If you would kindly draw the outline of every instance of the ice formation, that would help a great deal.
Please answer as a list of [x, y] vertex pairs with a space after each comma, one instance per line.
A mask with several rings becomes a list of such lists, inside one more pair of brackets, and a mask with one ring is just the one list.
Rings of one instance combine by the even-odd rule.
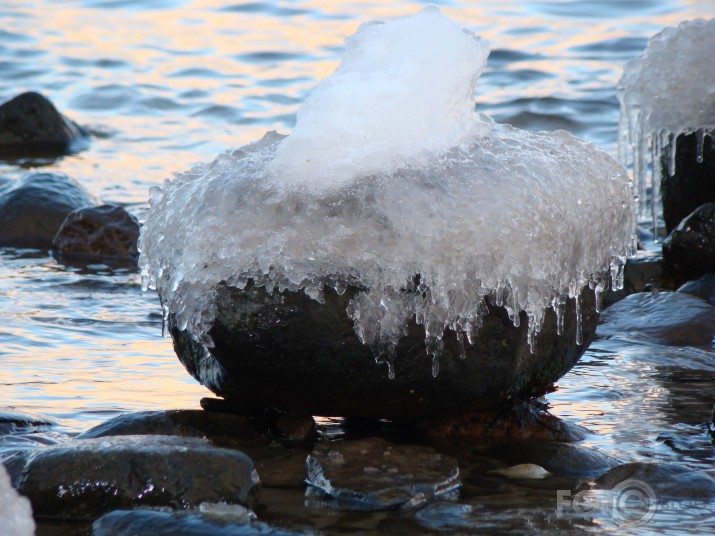
[[4, 535], [23, 536], [31, 536], [35, 534], [35, 523], [32, 514], [32, 510], [30, 502], [26, 497], [20, 496], [12, 486], [7, 471], [2, 463], [0, 463], [0, 534]]
[[696, 158], [701, 162], [706, 133], [712, 136], [715, 131], [715, 62], [712, 57], [715, 46], [715, 20], [697, 20], [683, 22], [677, 27], [666, 28], [652, 38], [643, 54], [627, 63], [618, 85], [618, 95], [621, 106], [619, 129], [619, 156], [622, 163], [633, 167], [634, 189], [639, 198], [638, 217], [650, 216], [655, 221], [658, 216], [658, 202], [661, 174], [660, 160], [664, 150], [668, 149], [669, 174], [675, 172], [675, 138], [681, 134], [696, 133], [699, 145]]
[[[411, 318], [425, 326], [427, 347], [436, 374], [445, 327], [464, 335], [465, 343], [475, 337], [486, 309], [485, 297], [505, 306], [516, 325], [521, 309], [527, 313], [532, 346], [547, 307], [553, 307], [562, 319], [566, 297], [575, 297], [589, 283], [599, 295], [611, 277], [619, 287], [624, 257], [631, 246], [634, 223], [632, 196], [625, 168], [593, 145], [564, 132], [540, 133], [521, 131], [474, 114], [471, 90], [484, 64], [482, 43], [431, 9], [416, 16], [381, 25], [364, 25], [348, 42], [345, 60], [320, 96], [335, 92], [325, 105], [300, 114], [296, 128], [300, 141], [270, 131], [260, 140], [178, 175], [150, 192], [150, 207], [140, 240], [143, 285], [157, 289], [167, 312], [174, 314], [180, 327], [211, 348], [208, 332], [215, 315], [215, 286], [222, 281], [242, 289], [250, 279], [269, 289], [302, 291], [320, 302], [326, 284], [341, 293], [353, 282], [367, 287], [347, 307], [357, 335], [388, 363]], [[434, 89], [429, 80], [411, 90], [431, 93], [425, 113], [411, 100], [392, 99], [390, 107], [407, 106], [390, 117], [395, 120], [415, 115], [408, 132], [387, 128], [381, 104], [361, 96], [356, 114], [376, 107], [382, 111], [363, 123], [351, 123], [341, 143], [332, 143], [350, 116], [331, 109], [366, 87], [361, 77], [387, 77], [386, 87], [370, 92], [379, 101], [393, 88], [401, 96], [405, 84], [390, 85], [388, 66], [401, 61], [392, 55], [393, 23], [400, 37], [404, 26], [420, 35], [404, 42], [452, 42], [465, 50], [453, 56], [446, 47], [442, 58], [430, 58], [427, 63], [460, 75]], [[364, 58], [354, 47], [391, 52], [365, 62], [365, 71], [351, 68], [349, 58]]]

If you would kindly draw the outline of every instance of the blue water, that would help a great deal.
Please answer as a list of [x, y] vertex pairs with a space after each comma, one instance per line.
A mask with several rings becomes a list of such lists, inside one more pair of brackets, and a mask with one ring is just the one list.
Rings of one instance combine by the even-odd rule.
[[[14, 178], [32, 168], [62, 171], [74, 177], [105, 201], [121, 204], [142, 218], [149, 187], [194, 164], [255, 139], [271, 128], [287, 134], [294, 124], [296, 109], [313, 87], [338, 65], [344, 40], [363, 21], [412, 13], [423, 6], [418, 2], [228, 2], [220, 0], [90, 0], [76, 1], [3, 0], [0, 8], [0, 103], [28, 89], [44, 93], [65, 113], [94, 133], [90, 149], [58, 160], [0, 164], [0, 172]], [[0, 409], [43, 415], [58, 422], [52, 433], [59, 437], [79, 432], [125, 410], [195, 408], [208, 391], [192, 380], [174, 356], [170, 341], [161, 337], [161, 311], [156, 296], [140, 291], [138, 275], [100, 267], [82, 270], [63, 267], [43, 251], [0, 250]], [[715, 3], [709, 0], [559, 1], [525, 2], [502, 0], [475, 2], [437, 2], [446, 14], [491, 41], [492, 54], [477, 87], [477, 108], [501, 121], [529, 130], [566, 129], [593, 142], [615, 156], [618, 109], [615, 88], [624, 63], [644, 49], [650, 35], [681, 20], [715, 16]], [[664, 431], [700, 439], [715, 389], [711, 365], [699, 369], [706, 382], [689, 389], [648, 361], [657, 349], [600, 339], [548, 399], [555, 414], [598, 432], [586, 442], [627, 460], [657, 459], [674, 460], [712, 471], [713, 455], [684, 456], [655, 440]], [[675, 525], [693, 531], [701, 521], [681, 513], [652, 525], [654, 532], [669, 532]], [[551, 496], [537, 507], [533, 529], [555, 528], [544, 521], [553, 511]], [[514, 529], [510, 510], [495, 518], [493, 532]], [[602, 520], [580, 528], [592, 532], [617, 530]]]

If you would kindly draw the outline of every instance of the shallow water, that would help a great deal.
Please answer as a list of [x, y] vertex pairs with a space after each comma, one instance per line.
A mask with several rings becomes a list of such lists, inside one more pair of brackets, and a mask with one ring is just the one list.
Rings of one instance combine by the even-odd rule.
[[[421, 4], [404, 2], [228, 2], [220, 0], [113, 0], [55, 1], [3, 0], [0, 9], [0, 102], [29, 89], [43, 92], [65, 113], [95, 134], [89, 150], [56, 161], [0, 163], [0, 172], [14, 177], [34, 166], [68, 173], [106, 201], [123, 204], [141, 218], [149, 187], [196, 163], [260, 137], [266, 130], [290, 131], [298, 105], [318, 81], [336, 68], [345, 38], [365, 20], [413, 13]], [[148, 409], [195, 408], [208, 391], [191, 379], [174, 356], [170, 341], [161, 337], [161, 312], [155, 295], [140, 292], [138, 275], [95, 267], [83, 271], [58, 265], [45, 251], [0, 250], [0, 410], [41, 414], [57, 422], [45, 439], [77, 433], [121, 412]], [[477, 109], [518, 127], [535, 130], [565, 129], [590, 140], [615, 156], [618, 109], [615, 87], [625, 61], [641, 52], [651, 34], [685, 19], [715, 16], [715, 4], [706, 0], [499, 2], [440, 2], [443, 12], [491, 41], [492, 53], [477, 87]], [[713, 348], [661, 347], [640, 342], [600, 339], [547, 398], [554, 414], [595, 431], [584, 441], [626, 461], [655, 459], [680, 462], [712, 472], [715, 455], [703, 428], [715, 398]], [[498, 485], [488, 493], [467, 479], [462, 503], [424, 511], [430, 522], [317, 511], [309, 513], [315, 528], [400, 532], [427, 526], [455, 532], [532, 532], [562, 528], [591, 533], [618, 529], [607, 516], [555, 518], [555, 488]], [[648, 529], [654, 532], [693, 531], [713, 521], [712, 510], [683, 509], [659, 513]], [[303, 490], [266, 490], [263, 502], [274, 501], [265, 515], [272, 520], [300, 511]], [[467, 474], [478, 474], [486, 461], [462, 454]], [[664, 443], [668, 435], [690, 442], [691, 450], [678, 452]], [[14, 438], [0, 438], [6, 446], [17, 447]], [[696, 363], [687, 370], [667, 363]]]

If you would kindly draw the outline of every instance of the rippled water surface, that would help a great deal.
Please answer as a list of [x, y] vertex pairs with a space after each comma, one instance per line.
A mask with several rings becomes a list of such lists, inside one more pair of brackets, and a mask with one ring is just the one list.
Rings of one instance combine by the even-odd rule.
[[[93, 131], [90, 149], [58, 160], [0, 163], [0, 173], [15, 177], [34, 166], [68, 173], [107, 202], [121, 203], [141, 218], [149, 187], [194, 164], [255, 139], [271, 128], [287, 134], [294, 123], [296, 109], [313, 87], [338, 65], [344, 39], [363, 21], [412, 13], [422, 6], [417, 2], [228, 2], [224, 0], [104, 0], [64, 1], [2, 0], [0, 10], [0, 103], [28, 89], [44, 93], [66, 114]], [[58, 422], [53, 433], [60, 436], [79, 432], [125, 410], [192, 408], [209, 392], [191, 379], [175, 357], [169, 340], [162, 338], [158, 298], [140, 290], [138, 274], [111, 271], [101, 266], [80, 270], [60, 266], [45, 251], [0, 250], [0, 409], [43, 415]], [[642, 51], [652, 33], [686, 19], [715, 16], [715, 4], [709, 0], [559, 1], [525, 2], [504, 1], [438, 2], [446, 14], [490, 40], [493, 49], [486, 69], [477, 86], [477, 108], [500, 121], [531, 130], [565, 129], [594, 142], [615, 156], [618, 107], [614, 89], [624, 63]], [[713, 472], [714, 453], [703, 432], [715, 395], [712, 347], [681, 350], [602, 337], [548, 397], [553, 413], [597, 432], [585, 441], [626, 461], [654, 459], [676, 461]], [[470, 517], [450, 511], [424, 512], [451, 531], [532, 532], [554, 528], [554, 491], [516, 488], [478, 501], [471, 490]], [[676, 527], [695, 533], [698, 526], [713, 526], [712, 511], [660, 515], [650, 529], [664, 533]], [[618, 528], [599, 518], [574, 525], [587, 532], [614, 531]], [[690, 451], [677, 451], [664, 442], [668, 434], [690, 442]], [[358, 522], [353, 517], [343, 522], [372, 530], [380, 523], [374, 517]], [[482, 503], [493, 506], [488, 523], [476, 513]], [[302, 501], [297, 495], [281, 498], [289, 509]], [[690, 362], [688, 371], [668, 364]]]

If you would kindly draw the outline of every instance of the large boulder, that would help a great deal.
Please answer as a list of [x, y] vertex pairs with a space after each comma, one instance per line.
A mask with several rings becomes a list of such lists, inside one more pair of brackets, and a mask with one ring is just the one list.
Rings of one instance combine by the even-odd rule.
[[702, 149], [701, 158], [698, 158], [698, 142], [696, 133], [678, 135], [675, 141], [675, 153], [674, 172], [672, 177], [669, 172], [670, 155], [673, 154], [669, 146], [664, 149], [661, 159], [662, 176], [661, 185], [663, 212], [663, 216], [668, 232], [672, 231], [684, 218], [702, 204], [708, 202], [715, 202], [715, 145], [711, 135], [705, 135]]
[[698, 278], [702, 275], [715, 272], [715, 203], [705, 203], [697, 208], [684, 219], [680, 223], [668, 236], [663, 243], [663, 257], [665, 268], [676, 276], [685, 280]]
[[75, 180], [62, 173], [32, 173], [17, 181], [0, 195], [0, 247], [11, 247], [49, 249], [52, 245], [52, 240], [68, 214], [78, 208], [96, 204], [96, 200]]
[[135, 266], [138, 256], [137, 244], [140, 227], [138, 220], [123, 208], [115, 205], [86, 206], [68, 213], [52, 241], [53, 254], [61, 261], [72, 264], [110, 261]]
[[558, 335], [556, 314], [549, 308], [533, 354], [527, 342], [527, 318], [523, 311], [519, 327], [515, 327], [504, 308], [491, 305], [473, 345], [465, 344], [462, 358], [462, 345], [453, 331], [445, 331], [438, 376], [432, 376], [431, 357], [426, 352], [424, 327], [412, 320], [396, 348], [395, 377], [390, 380], [386, 367], [376, 363], [374, 352], [359, 340], [346, 310], [348, 303], [361, 289], [350, 286], [341, 296], [326, 286], [324, 305], [300, 292], [267, 293], [263, 287], [255, 287], [250, 283], [242, 290], [222, 284], [216, 290], [216, 318], [209, 332], [215, 347], [208, 349], [179, 328], [173, 315], [169, 316], [169, 327], [179, 359], [197, 380], [249, 413], [258, 413], [266, 407], [299, 413], [414, 422], [500, 406], [515, 398], [539, 395], [573, 366], [593, 339], [597, 321], [593, 291], [585, 287], [581, 294], [583, 343], [576, 344], [577, 325], [574, 299], [568, 300], [565, 313], [563, 334]]
[[33, 92], [26, 92], [0, 105], [0, 158], [17, 158], [29, 156], [39, 156], [52, 157], [74, 152], [83, 148], [88, 142], [88, 132], [58, 111], [51, 101], [40, 94]]

